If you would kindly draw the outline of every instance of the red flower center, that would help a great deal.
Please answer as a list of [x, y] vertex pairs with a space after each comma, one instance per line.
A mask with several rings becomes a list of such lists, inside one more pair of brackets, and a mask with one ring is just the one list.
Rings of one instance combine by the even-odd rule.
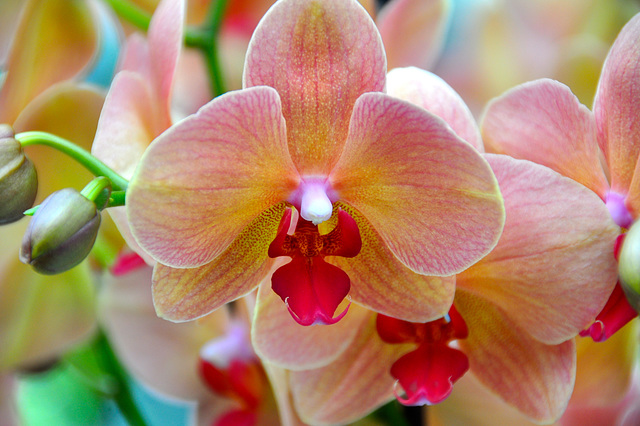
[[338, 211], [338, 221], [336, 227], [327, 234], [320, 234], [318, 226], [309, 221], [299, 218], [293, 235], [287, 234], [292, 218], [292, 212], [289, 208], [283, 217], [276, 237], [269, 247], [268, 255], [273, 258], [281, 256], [291, 257], [292, 261], [277, 269], [272, 276], [272, 288], [280, 296], [287, 306], [293, 318], [301, 325], [324, 324], [334, 324], [346, 314], [348, 307], [335, 318], [333, 316], [337, 308], [350, 291], [350, 280], [346, 273], [339, 268], [326, 262], [323, 257], [330, 256], [355, 257], [359, 252], [362, 244], [358, 228], [353, 218], [343, 211]]
[[398, 401], [406, 405], [416, 405], [435, 404], [441, 402], [449, 396], [453, 388], [453, 384], [462, 377], [469, 367], [468, 359], [464, 353], [449, 346], [451, 340], [467, 338], [468, 332], [466, 324], [453, 305], [447, 317], [421, 324], [404, 321], [379, 314], [377, 318], [377, 331], [383, 341], [394, 344], [405, 343], [417, 343], [418, 347], [400, 358], [392, 366], [390, 372], [406, 393], [406, 399], [396, 394]]

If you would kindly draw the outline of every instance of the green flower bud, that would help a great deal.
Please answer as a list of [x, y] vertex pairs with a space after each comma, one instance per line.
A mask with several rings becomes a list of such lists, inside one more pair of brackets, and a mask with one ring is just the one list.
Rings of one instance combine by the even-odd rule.
[[618, 268], [620, 283], [630, 304], [636, 311], [640, 312], [640, 221], [634, 223], [626, 234], [619, 254], [618, 263]]
[[34, 267], [37, 272], [44, 274], [55, 274], [63, 272], [79, 264], [89, 253], [95, 241], [101, 221], [101, 217], [94, 202], [88, 199], [76, 190], [71, 188], [66, 188], [50, 195], [40, 206], [34, 215], [24, 236], [20, 253], [21, 261]]
[[10, 125], [2, 124], [0, 128], [0, 224], [5, 224], [17, 221], [23, 217], [23, 212], [33, 206], [38, 187], [36, 171], [32, 162], [25, 156], [20, 143], [15, 139], [13, 130]]

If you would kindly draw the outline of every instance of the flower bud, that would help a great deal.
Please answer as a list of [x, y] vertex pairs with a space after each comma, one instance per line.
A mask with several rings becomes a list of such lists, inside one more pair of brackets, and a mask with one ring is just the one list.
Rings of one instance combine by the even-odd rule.
[[630, 304], [636, 311], [640, 312], [640, 222], [635, 222], [626, 234], [620, 250], [618, 261], [618, 268], [620, 283]]
[[21, 144], [15, 139], [13, 130], [9, 125], [3, 124], [0, 128], [0, 224], [5, 224], [17, 221], [23, 217], [23, 212], [32, 207], [37, 193], [37, 177], [34, 165], [24, 154]]
[[100, 224], [101, 217], [93, 201], [88, 199], [76, 190], [71, 188], [66, 188], [50, 195], [40, 206], [34, 215], [24, 236], [20, 253], [21, 261], [34, 267], [35, 271], [45, 274], [55, 274], [63, 272], [79, 264], [89, 253], [95, 241]]

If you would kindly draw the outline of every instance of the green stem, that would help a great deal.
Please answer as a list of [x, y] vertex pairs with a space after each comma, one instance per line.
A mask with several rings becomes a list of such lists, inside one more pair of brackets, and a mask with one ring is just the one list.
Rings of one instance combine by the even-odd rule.
[[222, 23], [228, 2], [228, 0], [215, 0], [211, 2], [206, 19], [202, 28], [193, 30], [187, 29], [185, 36], [185, 45], [189, 47], [199, 48], [204, 56], [208, 71], [213, 97], [217, 96], [226, 92], [222, 70], [219, 57], [218, 40], [218, 36]]
[[149, 26], [151, 18], [147, 12], [126, 0], [104, 0], [116, 13], [118, 15], [138, 28], [146, 32]]
[[109, 201], [107, 205], [107, 208], [111, 207], [124, 206], [125, 204], [126, 191], [113, 191], [111, 194]]
[[81, 164], [96, 176], [104, 176], [110, 179], [114, 190], [125, 191], [129, 182], [105, 164], [93, 156], [87, 151], [69, 141], [49, 133], [36, 131], [20, 133], [15, 135], [15, 139], [19, 141], [23, 147], [34, 145], [43, 145], [51, 147], [69, 156]]
[[118, 360], [111, 346], [109, 341], [103, 331], [99, 330], [97, 337], [93, 344], [93, 347], [101, 368], [113, 378], [117, 384], [117, 388], [113, 396], [113, 398], [126, 420], [133, 426], [146, 426], [146, 422], [140, 412], [134, 400], [127, 374], [125, 370]]
[[[110, 193], [111, 183], [109, 179], [103, 176], [99, 176], [92, 180], [81, 192], [81, 194], [90, 200], [96, 202], [103, 193], [104, 189], [109, 189], [109, 193], [107, 195]], [[101, 209], [105, 204], [97, 206]], [[101, 201], [104, 201], [106, 203], [107, 200], [101, 198]]]

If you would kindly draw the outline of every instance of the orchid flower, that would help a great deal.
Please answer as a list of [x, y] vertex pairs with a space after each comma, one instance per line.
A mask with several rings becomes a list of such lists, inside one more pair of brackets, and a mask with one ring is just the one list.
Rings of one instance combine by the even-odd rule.
[[[6, 75], [0, 90], [0, 121], [13, 125], [14, 131], [42, 130], [72, 139], [87, 149], [90, 145], [104, 98], [98, 90], [77, 81], [80, 74], [84, 72], [96, 53], [96, 41], [98, 37], [94, 23], [94, 11], [88, 2], [71, 2], [62, 0], [17, 2], [3, 2], [1, 7], [15, 7], [22, 12], [18, 20], [15, 15], [3, 15], [2, 19], [13, 19], [15, 23], [11, 46], [6, 53]], [[27, 221], [23, 220], [0, 228], [3, 244], [0, 250], [0, 309], [3, 313], [0, 319], [0, 370], [7, 371], [49, 363], [74, 344], [88, 337], [95, 327], [95, 289], [87, 262], [59, 276], [42, 276], [20, 262], [16, 250], [26, 229]], [[36, 166], [40, 178], [38, 202], [55, 190], [64, 187], [82, 188], [91, 175], [63, 155], [48, 148], [31, 146], [24, 150]]]
[[[153, 287], [154, 301], [159, 316], [176, 321], [193, 320], [255, 289], [274, 263], [270, 256], [286, 256], [294, 259], [274, 273], [273, 287], [299, 324], [336, 323], [335, 311], [348, 294], [356, 302], [395, 317], [411, 320], [429, 320], [445, 314], [451, 303], [454, 281], [439, 277], [458, 273], [488, 253], [495, 245], [503, 224], [502, 200], [494, 177], [486, 161], [467, 143], [459, 139], [440, 119], [412, 105], [384, 94], [386, 62], [378, 31], [365, 10], [356, 1], [329, 1], [283, 0], [275, 4], [257, 27], [247, 54], [243, 89], [220, 96], [155, 139], [145, 153], [132, 178], [127, 195], [127, 213], [135, 239], [156, 261]], [[328, 261], [353, 257], [353, 263], [336, 267]]]
[[[505, 201], [506, 223], [499, 243], [489, 255], [456, 276], [456, 289], [453, 308], [446, 317], [420, 324], [376, 316], [371, 312], [362, 316], [356, 338], [330, 363], [320, 368], [292, 371], [290, 377], [295, 406], [303, 420], [310, 423], [342, 423], [360, 417], [386, 401], [395, 393], [402, 402], [412, 404], [433, 404], [444, 400], [455, 388], [453, 383], [468, 370], [501, 399], [535, 422], [554, 422], [563, 412], [574, 385], [576, 349], [573, 337], [596, 316], [615, 283], [616, 265], [612, 253], [618, 229], [611, 219], [606, 208], [596, 195], [581, 185], [543, 166], [501, 155], [484, 154], [497, 177]], [[466, 135], [478, 150], [482, 151], [482, 142], [470, 112], [461, 99], [445, 82], [431, 73], [414, 68], [392, 70], [388, 76], [388, 93], [417, 103], [444, 118], [459, 135]], [[315, 342], [320, 348], [326, 342]]]
[[[545, 165], [582, 184], [597, 194], [608, 209], [613, 220], [623, 229], [628, 228], [637, 218], [640, 211], [640, 181], [635, 170], [640, 148], [638, 141], [640, 129], [636, 123], [640, 107], [640, 93], [633, 74], [640, 69], [640, 15], [636, 15], [622, 30], [608, 54], [599, 82], [592, 112], [580, 103], [567, 86], [552, 80], [539, 80], [516, 87], [489, 103], [482, 124], [482, 134], [491, 150]], [[592, 326], [583, 333], [598, 341], [607, 339], [626, 323], [637, 316], [625, 298], [621, 289], [618, 285], [610, 295], [608, 303]], [[603, 156], [605, 165], [600, 162]]]
[[249, 337], [248, 316], [242, 313], [243, 305], [236, 306], [233, 317], [228, 309], [221, 309], [197, 321], [181, 324], [177, 324], [157, 318], [149, 290], [152, 268], [143, 264], [120, 276], [110, 275], [100, 296], [100, 319], [124, 365], [142, 383], [165, 396], [198, 403], [197, 412], [197, 424], [221, 426], [239, 424], [264, 425], [278, 424], [278, 412], [267, 374], [251, 348]]

